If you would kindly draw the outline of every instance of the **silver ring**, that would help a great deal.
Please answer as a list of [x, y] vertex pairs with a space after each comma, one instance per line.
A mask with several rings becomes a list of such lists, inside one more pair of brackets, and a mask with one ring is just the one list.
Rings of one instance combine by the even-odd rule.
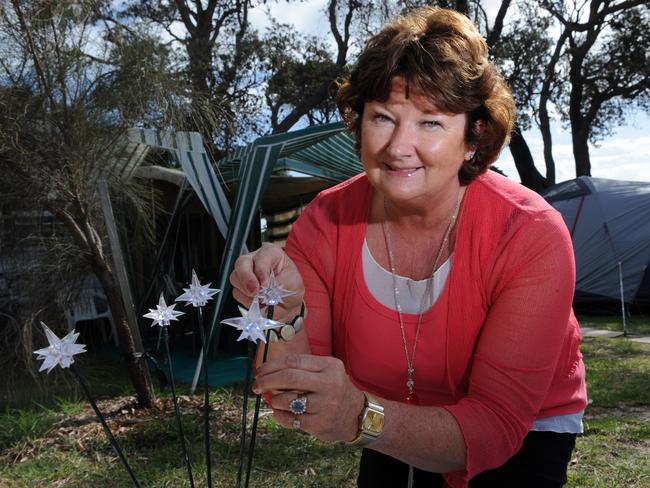
[[301, 422], [297, 417], [295, 418], [294, 418], [292, 426], [294, 430], [299, 430], [301, 427]]
[[289, 407], [290, 411], [295, 415], [301, 415], [307, 411], [307, 395], [302, 395], [304, 396], [299, 396], [290, 402]]

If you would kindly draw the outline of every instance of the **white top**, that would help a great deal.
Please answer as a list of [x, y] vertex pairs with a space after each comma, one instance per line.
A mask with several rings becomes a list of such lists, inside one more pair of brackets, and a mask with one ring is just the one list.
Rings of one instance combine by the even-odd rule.
[[[426, 288], [430, 278], [422, 280], [414, 280], [396, 274], [396, 283], [402, 312], [412, 314], [419, 314], [422, 300], [424, 300], [422, 311], [428, 310], [436, 301], [444, 289], [451, 267], [452, 257], [450, 256], [435, 272], [433, 278], [433, 289], [431, 294], [425, 297]], [[387, 307], [396, 311], [395, 298], [393, 292], [393, 280], [392, 273], [379, 265], [371, 254], [366, 240], [365, 239], [362, 252], [364, 277], [369, 290], [375, 299]]]

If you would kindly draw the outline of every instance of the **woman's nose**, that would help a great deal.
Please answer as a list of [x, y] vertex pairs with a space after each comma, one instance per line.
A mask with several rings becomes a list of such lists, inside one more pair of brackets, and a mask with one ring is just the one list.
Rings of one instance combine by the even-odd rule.
[[405, 159], [413, 156], [415, 151], [414, 146], [414, 142], [415, 140], [414, 135], [407, 125], [403, 124], [397, 124], [392, 132], [387, 148], [387, 153], [391, 158], [400, 159]]

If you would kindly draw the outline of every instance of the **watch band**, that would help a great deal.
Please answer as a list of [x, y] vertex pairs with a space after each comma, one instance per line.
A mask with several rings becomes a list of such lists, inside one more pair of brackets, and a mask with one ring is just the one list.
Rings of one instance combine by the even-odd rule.
[[384, 422], [384, 409], [377, 399], [364, 391], [365, 401], [364, 407], [359, 417], [359, 429], [357, 435], [349, 444], [363, 447], [373, 442], [379, 438], [383, 430]]
[[290, 323], [286, 324], [277, 331], [270, 331], [270, 338], [271, 342], [279, 342], [277, 341], [287, 342], [291, 341], [295, 336], [298, 333], [303, 329], [304, 322], [307, 312], [304, 300], [301, 305], [300, 313], [293, 318]]

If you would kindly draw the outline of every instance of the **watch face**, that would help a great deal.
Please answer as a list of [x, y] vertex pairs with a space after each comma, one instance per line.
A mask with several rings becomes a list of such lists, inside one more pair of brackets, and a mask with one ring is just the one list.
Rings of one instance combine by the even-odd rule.
[[362, 429], [371, 433], [379, 434], [382, 431], [384, 423], [384, 417], [383, 413], [377, 412], [372, 410], [368, 410], [367, 414], [363, 420]]

